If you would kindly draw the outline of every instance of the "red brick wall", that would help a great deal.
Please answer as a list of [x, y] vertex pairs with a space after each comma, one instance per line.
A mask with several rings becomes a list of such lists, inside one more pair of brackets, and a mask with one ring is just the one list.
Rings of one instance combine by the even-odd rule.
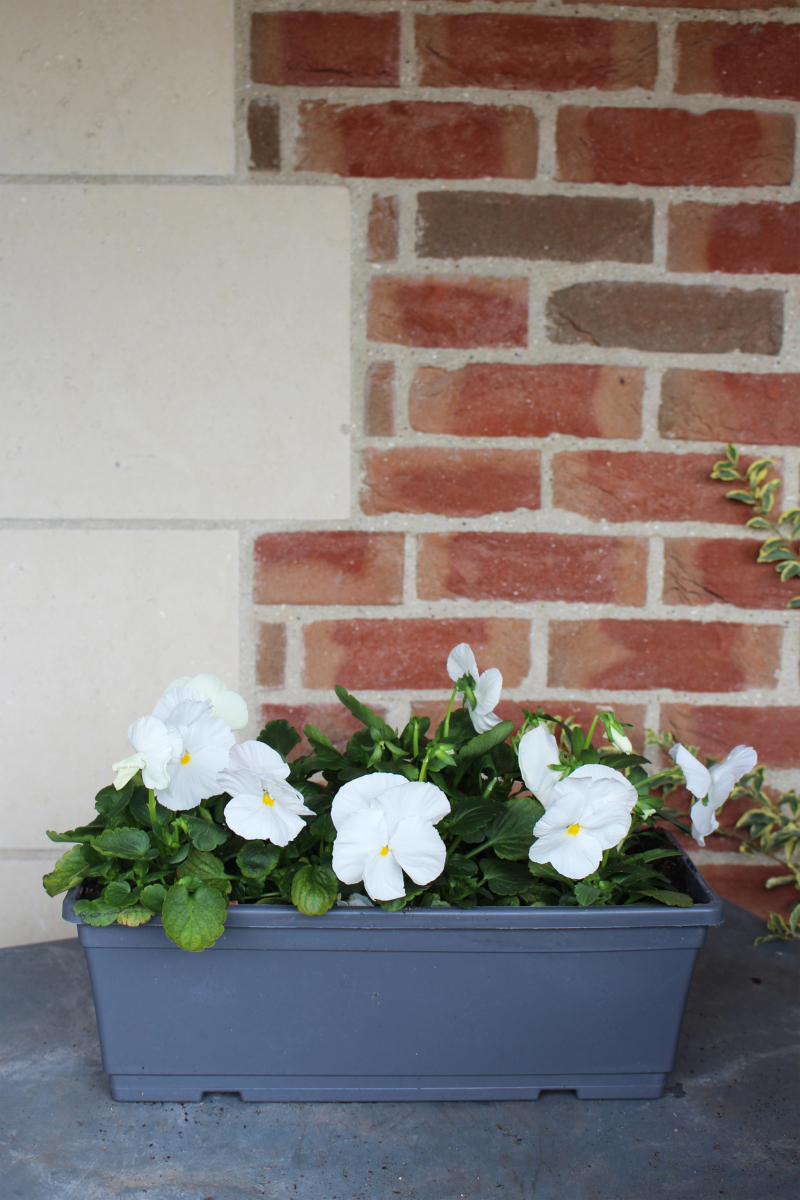
[[[331, 696], [334, 681], [352, 687], [399, 721], [445, 700], [445, 653], [457, 640], [470, 640], [481, 666], [503, 670], [509, 713], [527, 701], [583, 715], [607, 703], [718, 754], [747, 739], [782, 773], [800, 767], [797, 617], [783, 610], [790, 589], [756, 561], [757, 543], [708, 471], [726, 441], [781, 459], [785, 503], [797, 502], [800, 431], [800, 193], [795, 155], [800, 78], [800, 14], [793, 0], [697, 0], [677, 10], [658, 0], [621, 6], [396, 0], [322, 1], [312, 9], [273, 4], [242, 10], [241, 104], [254, 182], [346, 184], [353, 199], [353, 504], [350, 524], [263, 527], [255, 538], [256, 683], [268, 716], [284, 705], [343, 739], [351, 728]], [[752, 904], [752, 885], [728, 859], [716, 858], [715, 877], [726, 892]]]

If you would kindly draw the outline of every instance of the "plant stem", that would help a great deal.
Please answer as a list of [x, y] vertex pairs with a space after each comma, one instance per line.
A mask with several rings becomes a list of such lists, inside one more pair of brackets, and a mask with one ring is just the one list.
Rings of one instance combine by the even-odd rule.
[[598, 715], [596, 714], [590, 726], [586, 739], [585, 746], [591, 746], [594, 733], [598, 720]]
[[449, 738], [449, 726], [450, 718], [457, 692], [456, 687], [454, 686], [450, 699], [444, 721], [444, 737]]

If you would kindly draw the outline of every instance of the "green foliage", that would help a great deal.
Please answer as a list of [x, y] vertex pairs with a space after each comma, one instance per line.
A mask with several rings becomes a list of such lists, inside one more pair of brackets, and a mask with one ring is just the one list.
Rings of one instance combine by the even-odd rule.
[[331, 867], [317, 866], [307, 864], [299, 869], [292, 879], [291, 900], [302, 914], [312, 916], [321, 915], [333, 906], [338, 892], [339, 883]]
[[227, 906], [224, 897], [218, 889], [201, 883], [199, 887], [194, 886], [198, 880], [188, 877], [170, 888], [163, 901], [162, 922], [167, 935], [182, 949], [195, 952], [203, 950], [214, 944], [223, 932]]
[[[770, 469], [774, 467], [774, 460], [767, 458], [755, 460], [743, 473], [738, 470], [739, 456], [735, 447], [729, 445], [726, 449], [726, 457], [714, 465], [710, 478], [727, 482], [736, 481], [740, 485], [726, 493], [727, 498], [751, 507], [754, 513], [746, 522], [747, 527], [770, 534], [761, 545], [757, 561], [773, 564], [783, 583], [800, 575], [800, 543], [794, 544], [800, 536], [800, 508], [790, 508], [776, 517], [772, 516], [776, 494], [782, 485], [780, 477], [769, 478]], [[795, 596], [787, 601], [787, 609], [800, 609], [800, 596]]]

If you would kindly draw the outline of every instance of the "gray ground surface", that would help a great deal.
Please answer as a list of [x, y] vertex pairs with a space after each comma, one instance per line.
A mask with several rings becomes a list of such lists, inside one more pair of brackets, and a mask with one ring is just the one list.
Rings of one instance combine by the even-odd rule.
[[112, 1103], [101, 1067], [88, 975], [77, 939], [0, 951], [0, 1144], [3, 1150], [0, 1193], [5, 1200], [145, 1200], [237, 1200], [264, 1196], [281, 1200], [489, 1200], [717, 1200], [797, 1200], [800, 1190], [798, 1167], [798, 1008], [800, 1004], [800, 945], [772, 944], [756, 949], [751, 944], [764, 925], [738, 907], [727, 905], [725, 925], [712, 930], [698, 962], [670, 1089], [660, 1101], [578, 1101], [572, 1093], [547, 1093], [530, 1102], [299, 1104], [243, 1104], [237, 1096], [207, 1096], [204, 1104]]

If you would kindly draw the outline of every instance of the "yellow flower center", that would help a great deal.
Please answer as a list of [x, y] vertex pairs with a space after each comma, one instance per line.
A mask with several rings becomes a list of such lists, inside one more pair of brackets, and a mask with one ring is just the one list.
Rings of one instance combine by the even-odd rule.
[[269, 794], [269, 793], [265, 791], [262, 797], [262, 804], [270, 806], [274, 806], [275, 801]]
[[190, 756], [187, 751], [180, 760], [180, 765], [187, 765], [190, 761]]
[[568, 834], [575, 836], [579, 833], [581, 828], [579, 824], [575, 823], [570, 825], [567, 830]]
[[386, 856], [387, 856], [389, 852], [389, 847], [387, 843], [380, 851], [380, 855], [385, 857]]

